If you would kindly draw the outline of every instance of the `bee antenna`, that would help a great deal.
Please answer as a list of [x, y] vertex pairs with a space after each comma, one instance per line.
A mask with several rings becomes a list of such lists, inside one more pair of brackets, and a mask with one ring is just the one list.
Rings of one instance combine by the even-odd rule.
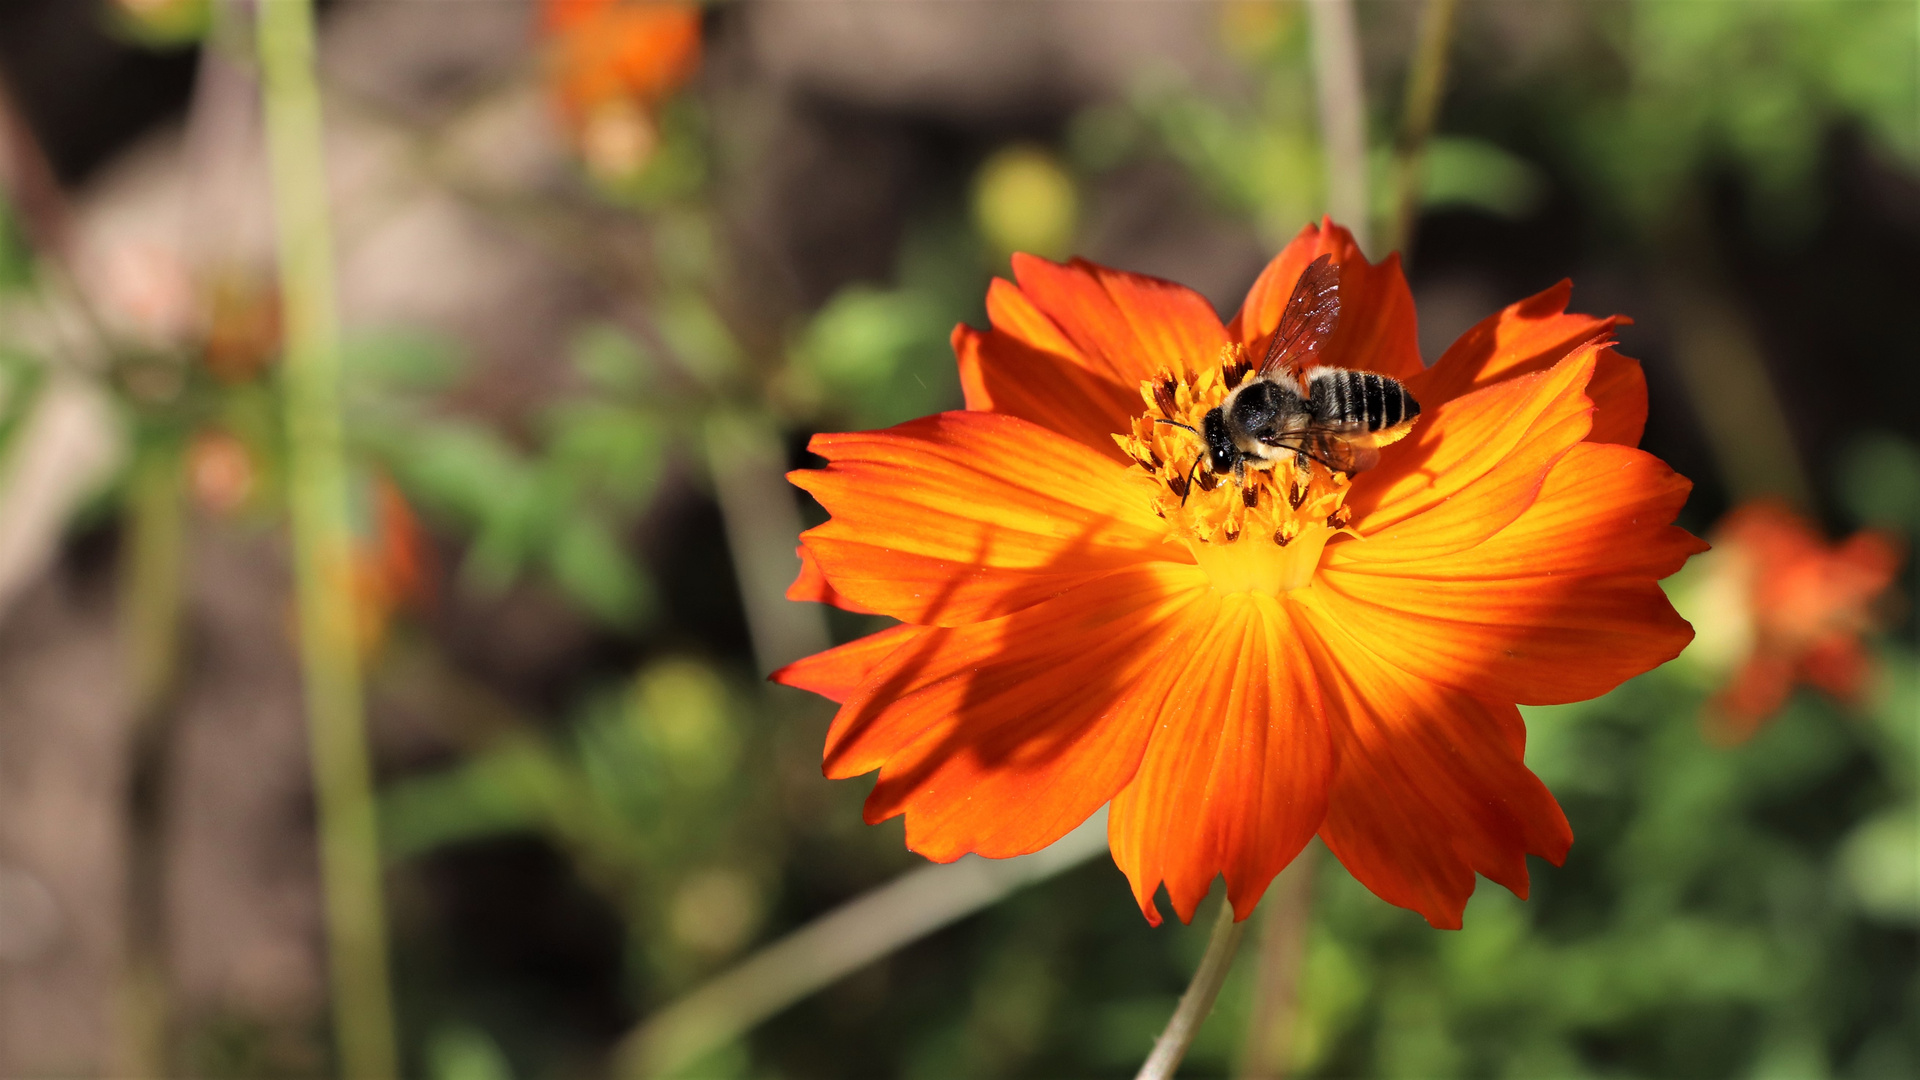
[[[1204, 451], [1201, 456], [1196, 457], [1194, 464], [1189, 470], [1184, 483], [1180, 504], [1183, 508], [1192, 489], [1192, 479], [1205, 457]], [[1166, 419], [1154, 418], [1154, 423], [1181, 428], [1188, 431], [1205, 442], [1205, 436], [1197, 429], [1188, 424]]]
[[1193, 479], [1202, 460], [1199, 456], [1190, 468], [1185, 480], [1181, 497], [1180, 505], [1184, 507], [1186, 501], [1191, 492], [1193, 484]]

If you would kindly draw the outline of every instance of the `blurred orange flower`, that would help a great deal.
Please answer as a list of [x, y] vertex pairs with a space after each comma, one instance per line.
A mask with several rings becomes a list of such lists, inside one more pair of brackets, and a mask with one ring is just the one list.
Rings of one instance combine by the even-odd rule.
[[[1221, 873], [1238, 917], [1249, 914], [1271, 880], [1315, 834], [1375, 893], [1456, 928], [1478, 872], [1525, 896], [1528, 852], [1560, 862], [1572, 837], [1556, 801], [1522, 761], [1525, 732], [1516, 704], [1587, 699], [1676, 655], [1692, 636], [1656, 583], [1705, 545], [1671, 524], [1691, 485], [1636, 445], [1647, 409], [1640, 367], [1609, 347], [1610, 320], [1566, 313], [1566, 282], [1484, 320], [1426, 369], [1416, 347], [1413, 303], [1396, 258], [1369, 264], [1344, 228], [1308, 227], [1267, 268], [1230, 324], [1189, 288], [1088, 263], [1014, 257], [1015, 282], [994, 281], [987, 300], [991, 329], [954, 331], [967, 407], [879, 432], [816, 436], [826, 468], [789, 474], [833, 515], [803, 537], [807, 569], [788, 595], [885, 613], [902, 624], [791, 665], [773, 677], [841, 702], [823, 757], [830, 778], [880, 771], [865, 811], [871, 823], [905, 814], [908, 847], [940, 862], [971, 852], [1003, 858], [1043, 848], [1111, 801], [1110, 847], [1150, 922], [1161, 883], [1185, 921]], [[1425, 409], [1409, 436], [1383, 450], [1377, 467], [1352, 476], [1287, 463], [1233, 482], [1179, 483], [1198, 457], [1197, 439], [1153, 418], [1195, 421], [1227, 394], [1227, 369], [1261, 354], [1303, 269], [1321, 253], [1335, 261], [1343, 309], [1319, 362], [1398, 377]]]
[[547, 59], [550, 85], [559, 108], [590, 167], [603, 175], [618, 176], [637, 171], [650, 156], [657, 139], [655, 115], [658, 105], [693, 77], [701, 57], [701, 10], [698, 4], [651, 2], [644, 0], [544, 0], [540, 25], [549, 42]]
[[1812, 524], [1779, 502], [1768, 500], [1744, 504], [1724, 517], [1715, 532], [1716, 572], [1734, 577], [1732, 593], [1747, 603], [1743, 615], [1751, 641], [1737, 672], [1710, 704], [1709, 730], [1727, 742], [1743, 742], [1784, 705], [1795, 683], [1806, 682], [1847, 703], [1859, 699], [1872, 666], [1861, 636], [1878, 627], [1875, 606], [1889, 591], [1902, 563], [1901, 545], [1892, 534], [1863, 530], [1842, 543], [1829, 545]]
[[352, 569], [360, 645], [369, 654], [381, 644], [394, 614], [403, 609], [424, 610], [433, 603], [433, 563], [430, 539], [397, 485], [383, 475], [373, 479], [371, 535], [359, 539], [352, 558]]
[[187, 450], [186, 469], [190, 488], [197, 502], [207, 511], [222, 516], [234, 513], [247, 503], [256, 490], [257, 471], [251, 450], [242, 440], [223, 430], [208, 428], [194, 433]]

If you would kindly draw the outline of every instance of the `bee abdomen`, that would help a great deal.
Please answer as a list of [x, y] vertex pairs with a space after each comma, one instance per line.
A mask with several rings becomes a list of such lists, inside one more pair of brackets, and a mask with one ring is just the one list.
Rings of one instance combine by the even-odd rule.
[[1391, 428], [1414, 418], [1421, 411], [1418, 404], [1397, 380], [1374, 373], [1341, 369], [1323, 369], [1308, 378], [1309, 406], [1315, 422], [1324, 425], [1375, 431]]

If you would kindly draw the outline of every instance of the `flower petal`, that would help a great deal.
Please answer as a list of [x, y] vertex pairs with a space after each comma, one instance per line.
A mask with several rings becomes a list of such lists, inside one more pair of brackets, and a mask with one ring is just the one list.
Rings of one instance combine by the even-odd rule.
[[933, 630], [904, 623], [794, 662], [769, 675], [770, 681], [819, 694], [837, 703], [846, 701], [879, 665], [898, 650]]
[[1183, 547], [1165, 542], [1166, 525], [1151, 514], [1143, 480], [1096, 451], [1024, 420], [994, 413], [949, 412], [877, 432], [816, 436], [810, 447], [830, 461], [826, 469], [789, 473], [789, 480], [813, 494], [834, 517], [802, 536], [835, 592], [853, 602], [913, 623], [953, 625], [990, 619], [1030, 606], [1099, 576], [1145, 560], [1191, 561]]
[[1320, 627], [1310, 641], [1330, 710], [1344, 719], [1339, 761], [1321, 837], [1351, 873], [1383, 900], [1420, 912], [1436, 928], [1457, 929], [1479, 872], [1525, 899], [1529, 885], [1525, 856], [1531, 852], [1559, 865], [1573, 841], [1570, 826], [1546, 786], [1524, 765], [1525, 728], [1514, 706], [1489, 702], [1413, 677], [1373, 657], [1340, 623]]
[[[1090, 369], [1101, 370], [1120, 386], [1130, 390], [1164, 370], [1189, 371], [1214, 362], [1229, 339], [1217, 313], [1203, 296], [1185, 286], [1153, 277], [1113, 270], [1077, 258], [1064, 266], [1031, 255], [1014, 254], [1012, 264], [1020, 292], [1088, 362]], [[1031, 341], [1046, 350], [1043, 329], [1034, 329]]]
[[1329, 366], [1378, 371], [1405, 380], [1425, 369], [1418, 346], [1415, 306], [1396, 252], [1377, 264], [1368, 262], [1348, 230], [1324, 218], [1320, 225], [1307, 225], [1262, 271], [1228, 329], [1233, 339], [1245, 343], [1256, 360], [1263, 354], [1302, 271], [1321, 254], [1330, 254], [1340, 273], [1341, 317], [1318, 362]]
[[796, 554], [801, 563], [801, 569], [797, 578], [788, 588], [784, 595], [788, 600], [825, 603], [851, 612], [865, 614], [878, 614], [873, 610], [857, 604], [840, 595], [827, 580], [807, 546], [803, 543], [796, 548]]
[[1131, 417], [1142, 409], [1137, 385], [1124, 386], [1107, 375], [1089, 370], [1082, 362], [1044, 350], [1001, 328], [981, 332], [959, 325], [951, 336], [967, 408], [1016, 416], [1052, 430], [1119, 461], [1126, 460], [1110, 435], [1129, 430]]
[[1445, 403], [1419, 418], [1410, 436], [1386, 449], [1380, 466], [1357, 477], [1345, 501], [1361, 540], [1342, 540], [1328, 548], [1329, 565], [1351, 561], [1384, 562], [1426, 558], [1468, 549], [1513, 521], [1532, 503], [1549, 468], [1590, 431], [1591, 404], [1583, 391], [1593, 370], [1596, 349], [1588, 346], [1546, 371], [1507, 380]]
[[[1620, 316], [1601, 318], [1565, 311], [1573, 286], [1567, 280], [1491, 315], [1461, 336], [1433, 367], [1408, 379], [1408, 389], [1422, 405], [1429, 408], [1505, 379], [1549, 368], [1579, 347], [1602, 338], [1610, 339], [1614, 327], [1628, 321]], [[1646, 420], [1648, 390], [1639, 363], [1605, 347], [1597, 355], [1595, 372], [1586, 392], [1597, 406], [1590, 441], [1637, 445]]]
[[1137, 775], [1113, 801], [1109, 832], [1114, 858], [1131, 882], [1136, 899], [1151, 924], [1161, 920], [1153, 895], [1163, 881], [1179, 919], [1189, 921], [1217, 875], [1225, 874], [1229, 899], [1239, 919], [1249, 915], [1273, 877], [1293, 859], [1322, 823], [1333, 765], [1333, 750], [1317, 679], [1299, 644], [1298, 609], [1265, 594], [1209, 594], [1207, 603], [1192, 612], [1206, 627], [1192, 648], [1191, 658], [1168, 697]]
[[1000, 620], [951, 629], [933, 629], [880, 664], [836, 717], [825, 753], [826, 772], [836, 778], [882, 769], [865, 811], [869, 823], [905, 814], [908, 847], [940, 862], [971, 852], [1001, 858], [1039, 849], [1081, 823], [1132, 777], [1170, 687], [1193, 653], [1189, 639], [1206, 626], [1191, 615], [1210, 594], [1197, 568], [1149, 563], [1105, 578]]
[[1683, 530], [1668, 525], [1684, 499], [1688, 484], [1651, 455], [1616, 445], [1587, 443], [1572, 447], [1547, 475], [1534, 502], [1511, 524], [1476, 547], [1422, 560], [1402, 562], [1327, 562], [1310, 588], [1295, 594], [1318, 615], [1346, 628], [1372, 652], [1405, 672], [1494, 700], [1538, 704], [1585, 700], [1677, 655], [1693, 635], [1691, 627], [1674, 612], [1656, 582], [1706, 546]]

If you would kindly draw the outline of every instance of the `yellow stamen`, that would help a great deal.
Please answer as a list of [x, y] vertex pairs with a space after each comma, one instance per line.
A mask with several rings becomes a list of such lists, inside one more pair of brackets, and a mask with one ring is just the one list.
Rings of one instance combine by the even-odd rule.
[[[1206, 448], [1200, 434], [1206, 414], [1224, 401], [1231, 387], [1249, 367], [1244, 346], [1225, 346], [1217, 363], [1194, 374], [1168, 372], [1141, 384], [1145, 412], [1134, 419], [1130, 433], [1113, 436], [1120, 447], [1157, 484], [1152, 509], [1170, 524], [1218, 591], [1282, 594], [1310, 583], [1328, 539], [1345, 528], [1343, 503], [1350, 479], [1309, 460], [1303, 469], [1293, 457], [1263, 469], [1247, 469], [1243, 487], [1229, 475], [1213, 475], [1206, 461]], [[1156, 422], [1164, 419], [1193, 430]]]

